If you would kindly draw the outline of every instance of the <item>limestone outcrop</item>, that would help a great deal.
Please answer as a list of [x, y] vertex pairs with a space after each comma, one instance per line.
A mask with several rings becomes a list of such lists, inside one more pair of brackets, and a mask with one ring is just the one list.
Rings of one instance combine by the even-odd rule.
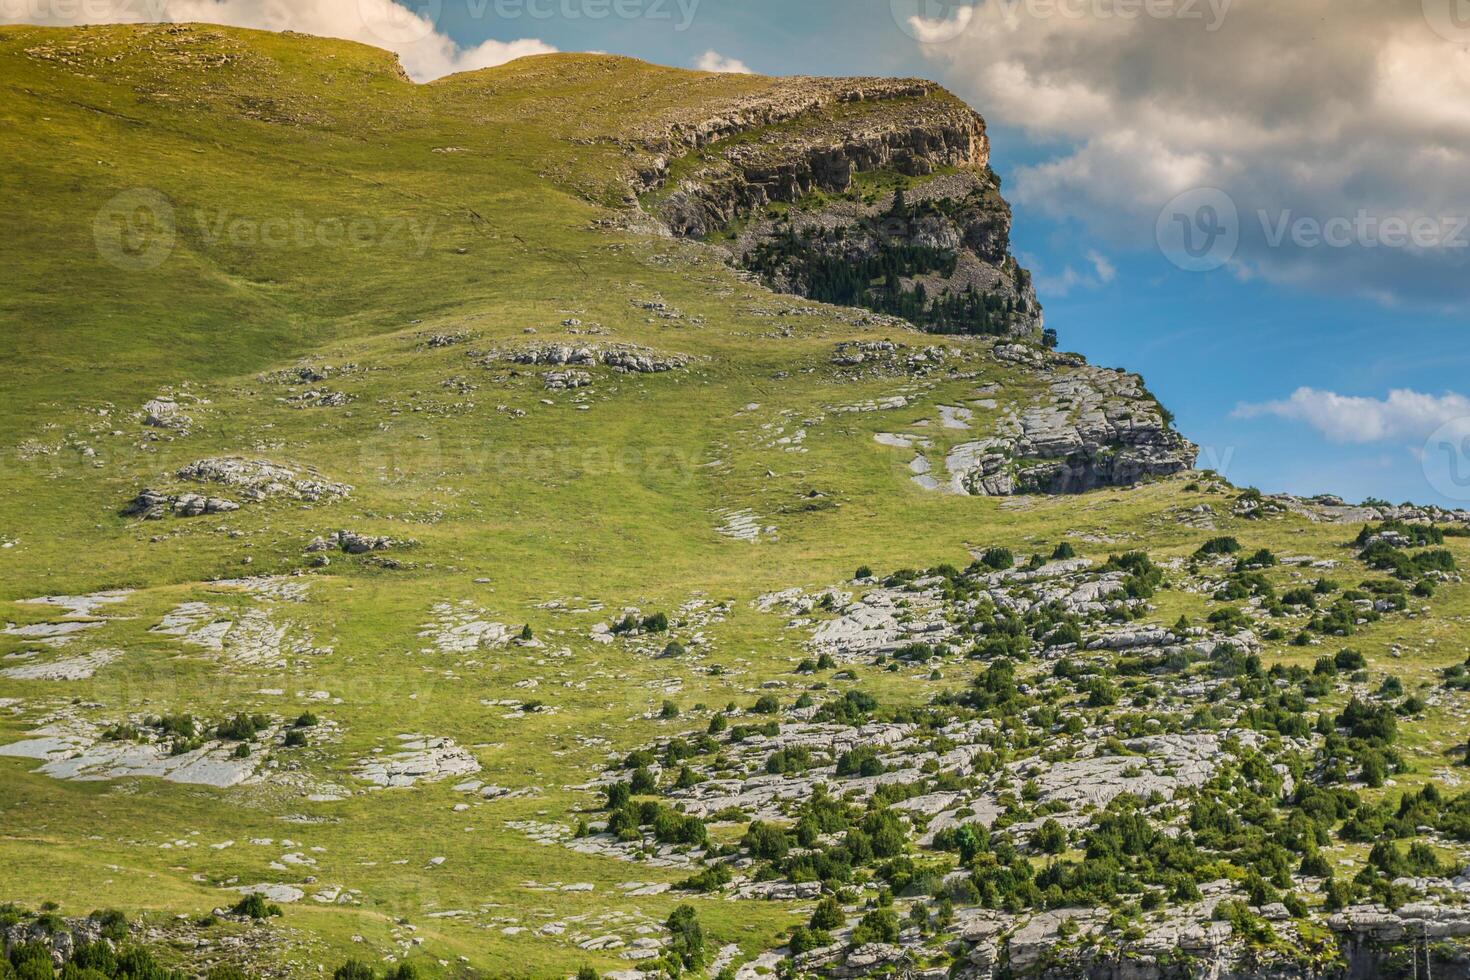
[[[963, 102], [933, 84], [917, 80], [793, 78], [763, 92], [650, 123], [634, 143], [641, 161], [636, 188], [646, 208], [673, 236], [703, 238], [723, 248], [732, 263], [757, 272], [771, 289], [896, 314], [937, 332], [988, 333], [1039, 338], [1043, 319], [1028, 275], [1009, 254], [1010, 211], [988, 166], [989, 146], [983, 119]], [[866, 273], [896, 260], [899, 278], [886, 283], [882, 294], [834, 295], [829, 272], [835, 268]], [[895, 185], [879, 189], [859, 184], [863, 174], [890, 177]], [[944, 301], [957, 308], [940, 313]]]

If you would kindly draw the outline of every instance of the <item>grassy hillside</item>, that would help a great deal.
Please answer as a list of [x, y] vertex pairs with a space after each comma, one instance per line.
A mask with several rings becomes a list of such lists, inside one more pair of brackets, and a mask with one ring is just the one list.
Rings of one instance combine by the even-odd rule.
[[[1236, 534], [1250, 547], [1352, 562], [1353, 526], [1232, 516], [1230, 488], [1183, 478], [1077, 497], [990, 499], [927, 492], [910, 480], [909, 457], [876, 440], [998, 384], [1004, 404], [975, 410], [975, 429], [1047, 393], [1049, 379], [991, 356], [992, 341], [951, 337], [946, 371], [842, 371], [831, 360], [839, 341], [891, 339], [918, 350], [937, 340], [759, 289], [696, 244], [607, 227], [629, 198], [633, 158], [612, 136], [766, 90], [772, 79], [687, 73], [609, 57], [549, 55], [417, 87], [381, 51], [343, 42], [204, 26], [0, 29], [0, 132], [11, 233], [0, 239], [0, 321], [9, 343], [0, 377], [0, 448], [8, 465], [0, 505], [0, 661], [6, 668], [108, 651], [91, 677], [41, 679], [0, 673], [0, 744], [60, 723], [105, 726], [185, 712], [216, 723], [246, 711], [284, 725], [308, 710], [321, 720], [301, 749], [265, 749], [259, 778], [225, 788], [145, 777], [62, 779], [37, 771], [37, 759], [0, 758], [0, 901], [149, 914], [164, 933], [239, 898], [238, 886], [289, 884], [305, 891], [249, 956], [255, 967], [301, 976], [346, 958], [408, 957], [427, 972], [538, 976], [630, 966], [615, 949], [582, 948], [574, 934], [635, 936], [689, 900], [715, 944], [739, 944], [744, 959], [774, 946], [811, 904], [627, 893], [689, 873], [535, 842], [530, 827], [595, 816], [598, 794], [587, 787], [614, 755], [705, 724], [729, 702], [746, 707], [771, 685], [787, 701], [811, 683], [795, 673], [805, 635], [751, 604], [763, 592], [847, 583], [855, 571], [962, 565], [991, 545], [1048, 555], [1065, 538], [1085, 558], [1141, 547], [1160, 561], [1186, 558], [1210, 535]], [[189, 490], [180, 468], [222, 455], [266, 459], [352, 487], [341, 500], [249, 499], [228, 486], [204, 490], [244, 503], [232, 512], [144, 521], [121, 512], [142, 489]], [[1390, 667], [1411, 689], [1465, 658], [1470, 589], [1445, 583], [1424, 612], [1367, 625], [1354, 640], [1377, 676]], [[411, 734], [453, 739], [507, 795], [492, 799], [452, 788], [460, 779], [372, 790], [359, 766]], [[549, 389], [540, 367], [489, 357], [552, 345], [636, 345], [682, 366], [653, 374], [590, 368], [586, 388]], [[828, 692], [860, 686], [889, 704], [915, 705], [966, 687], [973, 671], [961, 658], [937, 672], [856, 668], [856, 682], [827, 677]], [[1459, 700], [1440, 700], [1409, 736], [1410, 786], [1457, 759]], [[688, 656], [658, 659], [663, 640], [599, 642], [592, 630], [629, 610], [666, 613]], [[56, 607], [19, 600], [127, 589], [127, 596], [72, 621], [94, 624], [52, 646], [24, 627], [59, 621]], [[159, 628], [186, 603], [204, 603], [198, 622], [254, 623], [249, 636], [214, 647]], [[443, 618], [462, 614], [536, 639], [435, 649]], [[395, 539], [380, 553], [309, 552], [311, 539], [342, 529]], [[1216, 608], [1204, 594], [1162, 592], [1146, 621], [1166, 624]], [[228, 579], [293, 575], [305, 594], [286, 599]], [[187, 424], [146, 425], [143, 406], [169, 394]], [[1265, 661], [1309, 664], [1318, 652], [1270, 641]], [[753, 541], [724, 534], [747, 512], [762, 530]], [[1203, 503], [1219, 515], [1209, 531], [1181, 519]], [[904, 408], [852, 411], [899, 394]], [[964, 437], [937, 424], [926, 432], [941, 444]]]

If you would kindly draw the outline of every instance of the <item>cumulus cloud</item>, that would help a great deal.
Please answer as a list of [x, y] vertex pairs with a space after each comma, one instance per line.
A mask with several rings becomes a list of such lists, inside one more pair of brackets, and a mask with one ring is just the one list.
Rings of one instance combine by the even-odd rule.
[[[1159, 213], [1176, 195], [1203, 186], [1223, 189], [1238, 208], [1239, 243], [1230, 266], [1236, 274], [1323, 290], [1352, 290], [1371, 298], [1448, 305], [1470, 298], [1470, 231], [1459, 226], [1470, 214], [1470, 100], [1470, 28], [1458, 34], [1455, 20], [1438, 23], [1432, 12], [1460, 0], [983, 0], [930, 19], [914, 16], [901, 25], [942, 68], [947, 82], [993, 122], [1019, 128], [1038, 143], [1062, 149], [1010, 175], [1010, 192], [1019, 203], [1060, 218], [1079, 219], [1097, 237], [1119, 247], [1154, 248]], [[1337, 219], [1353, 223], [1348, 235], [1323, 244], [1311, 231]], [[1392, 234], [1399, 222], [1434, 229], [1421, 236]], [[1272, 238], [1284, 219], [1292, 230], [1304, 219], [1307, 234]]]
[[1407, 389], [1394, 389], [1383, 399], [1344, 395], [1302, 386], [1286, 399], [1237, 406], [1233, 414], [1238, 418], [1277, 417], [1307, 424], [1331, 441], [1338, 443], [1366, 443], [1400, 440], [1422, 441], [1443, 425], [1470, 417], [1470, 398], [1452, 391], [1438, 396]]
[[409, 75], [422, 82], [453, 73], [495, 66], [523, 56], [553, 53], [556, 49], [534, 38], [504, 42], [492, 39], [471, 47], [463, 47], [437, 29], [436, 17], [442, 5], [436, 0], [426, 0], [411, 9], [389, 0], [76, 0], [70, 3], [31, 2], [0, 5], [0, 22], [68, 26], [103, 23], [202, 22], [274, 31], [288, 30], [361, 42], [396, 52]]
[[727, 57], [714, 50], [710, 49], [701, 54], [695, 64], [696, 68], [702, 71], [722, 73], [751, 74], [751, 70], [744, 62], [732, 57]]

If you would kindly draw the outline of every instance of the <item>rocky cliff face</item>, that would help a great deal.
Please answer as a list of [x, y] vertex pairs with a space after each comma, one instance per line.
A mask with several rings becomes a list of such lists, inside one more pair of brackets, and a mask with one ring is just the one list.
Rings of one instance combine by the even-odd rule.
[[1076, 493], [1107, 486], [1128, 486], [1150, 477], [1166, 476], [1193, 468], [1199, 449], [1172, 428], [1165, 411], [1144, 386], [1140, 376], [1088, 365], [1076, 356], [1039, 351], [1022, 345], [1000, 344], [993, 356], [1055, 374], [1045, 402], [1003, 418], [994, 437], [954, 448], [945, 460], [956, 491], [980, 495], [1007, 495], [1015, 493]]
[[[930, 173], [936, 166], [965, 165], [979, 168], [988, 165], [989, 146], [982, 117], [933, 83], [914, 79], [797, 77], [779, 81], [762, 92], [725, 98], [666, 113], [636, 129], [621, 141], [643, 155], [638, 175], [643, 193], [674, 184], [666, 198], [688, 201], [702, 197], [715, 226], [670, 222], [678, 234], [701, 234], [738, 216], [715, 203], [723, 192], [758, 205], [774, 201], [788, 201], [816, 189], [843, 191], [855, 173], [889, 168], [912, 174]], [[659, 209], [672, 217], [678, 209]], [[727, 180], [738, 186], [720, 187]]]
[[708, 108], [706, 119], [673, 117], [645, 130], [633, 141], [644, 157], [638, 177], [646, 208], [676, 236], [706, 238], [723, 248], [731, 262], [756, 271], [772, 288], [842, 305], [862, 306], [903, 317], [932, 332], [992, 334], [1041, 339], [1042, 317], [1029, 276], [1009, 254], [1010, 211], [988, 166], [989, 146], [982, 117], [937, 86], [917, 80], [845, 79], [792, 79], [761, 95]]
[[[1108, 486], [1130, 486], [1149, 478], [1167, 476], [1192, 469], [1199, 449], [1173, 429], [1169, 415], [1135, 374], [1088, 365], [1080, 356], [1004, 340], [996, 342], [985, 357], [1023, 368], [1044, 386], [1024, 394], [994, 382], [976, 385], [969, 398], [939, 407], [939, 418], [919, 418], [907, 426], [876, 435], [880, 444], [912, 453], [909, 465], [913, 482], [930, 491], [977, 496], [1077, 493]], [[832, 362], [855, 377], [883, 371], [918, 375], [947, 363], [947, 349], [934, 347], [916, 352], [888, 340], [841, 344]], [[967, 433], [964, 440], [952, 444], [935, 436], [946, 431]]]

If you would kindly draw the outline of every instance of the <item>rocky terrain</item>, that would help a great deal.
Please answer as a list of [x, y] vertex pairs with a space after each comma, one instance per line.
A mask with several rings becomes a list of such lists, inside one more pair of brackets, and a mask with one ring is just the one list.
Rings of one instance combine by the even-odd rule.
[[[1440, 865], [1434, 847], [1454, 847], [1467, 799], [1426, 791], [1394, 812], [1375, 812], [1358, 794], [1375, 780], [1375, 751], [1394, 767], [1394, 717], [1415, 717], [1425, 702], [1393, 703], [1393, 687], [1366, 688], [1353, 650], [1320, 657], [1312, 670], [1261, 666], [1262, 637], [1287, 629], [1342, 635], [1288, 594], [1288, 606], [1252, 572], [1278, 563], [1260, 554], [1238, 559], [1217, 542], [1165, 571], [1136, 551], [1099, 566], [1085, 559], [1035, 557], [1023, 568], [993, 548], [962, 572], [949, 567], [859, 580], [809, 595], [796, 589], [759, 598], [762, 612], [796, 614], [787, 625], [810, 636], [800, 674], [850, 680], [871, 670], [945, 672], [972, 660], [985, 663], [966, 692], [915, 710], [893, 710], [855, 689], [841, 696], [769, 694], [715, 714], [708, 725], [635, 751], [599, 781], [609, 816], [554, 839], [587, 852], [687, 869], [692, 875], [679, 888], [746, 899], [817, 901], [811, 920], [782, 951], [799, 973], [851, 978], [900, 971], [933, 976], [1138, 976], [1382, 974], [1399, 943], [1440, 975], [1464, 976], [1466, 959], [1430, 942], [1470, 936], [1470, 913], [1457, 905], [1470, 886], [1463, 864]], [[1211, 615], [1208, 624], [1139, 629], [1158, 587], [1225, 596], [1247, 582], [1256, 593], [1240, 616]], [[1413, 839], [1408, 853], [1380, 842], [1351, 884], [1322, 856], [1321, 803], [1352, 813], [1340, 834], [1359, 841]], [[1365, 595], [1337, 600], [1359, 625], [1405, 607]], [[1322, 563], [1294, 560], [1291, 578], [1323, 596]], [[1222, 856], [1249, 851], [1244, 877], [1214, 877]], [[1343, 714], [1316, 713], [1337, 690], [1351, 698]], [[722, 832], [730, 825], [747, 828], [737, 842]], [[1325, 900], [1328, 915], [1304, 911]]]

